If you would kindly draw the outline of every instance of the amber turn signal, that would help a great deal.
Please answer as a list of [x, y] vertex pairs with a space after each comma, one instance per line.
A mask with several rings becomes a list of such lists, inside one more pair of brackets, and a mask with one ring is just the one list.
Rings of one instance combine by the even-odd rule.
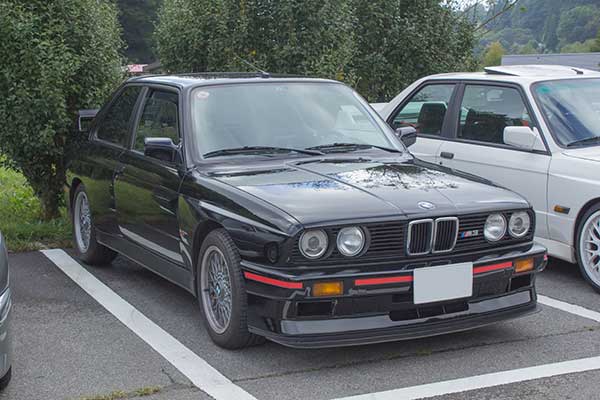
[[533, 270], [534, 266], [534, 260], [533, 258], [530, 258], [526, 259], [518, 260], [514, 262], [515, 270], [516, 273], [520, 273], [529, 271]]
[[343, 294], [343, 286], [342, 282], [320, 282], [313, 284], [313, 296], [332, 296], [339, 295]]

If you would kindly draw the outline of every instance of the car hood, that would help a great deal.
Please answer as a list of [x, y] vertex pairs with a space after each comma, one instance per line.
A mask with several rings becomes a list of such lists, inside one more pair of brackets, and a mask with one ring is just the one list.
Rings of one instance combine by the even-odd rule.
[[600, 161], [600, 146], [595, 146], [591, 147], [588, 147], [576, 149], [571, 149], [563, 151], [566, 156], [578, 158], [591, 161]]
[[223, 171], [213, 170], [209, 175], [213, 178], [242, 190], [270, 203], [289, 214], [306, 226], [338, 221], [377, 219], [384, 217], [402, 217], [415, 218], [427, 215], [451, 215], [490, 210], [528, 207], [528, 203], [521, 197], [509, 191], [469, 176], [456, 174], [449, 170], [416, 160], [393, 161], [387, 160], [377, 161], [358, 159], [326, 159], [292, 162], [270, 163], [252, 166], [244, 165], [242, 170], [236, 171], [231, 164]]

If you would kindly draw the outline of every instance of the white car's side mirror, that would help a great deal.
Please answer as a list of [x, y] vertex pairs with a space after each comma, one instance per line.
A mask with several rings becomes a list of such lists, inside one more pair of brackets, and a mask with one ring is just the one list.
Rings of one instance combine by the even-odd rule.
[[503, 135], [504, 143], [524, 150], [545, 150], [545, 148], [536, 129], [532, 130], [530, 127], [524, 126], [508, 126], [504, 128]]

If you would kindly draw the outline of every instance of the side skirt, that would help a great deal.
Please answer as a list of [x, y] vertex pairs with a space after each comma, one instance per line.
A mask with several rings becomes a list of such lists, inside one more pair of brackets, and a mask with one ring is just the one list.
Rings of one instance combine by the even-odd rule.
[[192, 272], [183, 268], [167, 259], [161, 257], [139, 245], [127, 239], [98, 232], [97, 233], [97, 239], [99, 243], [115, 251], [121, 255], [142, 266], [173, 283], [181, 287], [195, 296], [195, 288], [193, 284], [193, 279]]

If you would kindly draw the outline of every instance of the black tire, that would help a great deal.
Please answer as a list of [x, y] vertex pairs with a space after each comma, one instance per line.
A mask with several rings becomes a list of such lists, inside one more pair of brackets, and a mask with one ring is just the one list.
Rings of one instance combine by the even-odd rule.
[[0, 378], [0, 391], [4, 390], [7, 387], [11, 380], [12, 374], [12, 367], [9, 367], [8, 371], [6, 372], [4, 376]]
[[[239, 253], [233, 241], [224, 229], [217, 229], [208, 234], [201, 247], [198, 258], [196, 274], [197, 296], [205, 326], [211, 338], [218, 346], [228, 349], [238, 349], [264, 343], [264, 338], [249, 332], [247, 323], [248, 313], [247, 295], [245, 288], [245, 283], [240, 265], [240, 258]], [[225, 258], [227, 269], [229, 273], [231, 290], [231, 314], [228, 325], [223, 332], [219, 332], [212, 327], [203, 303], [203, 293], [201, 287], [201, 277], [204, 260], [208, 250], [213, 250], [215, 246]]]
[[75, 249], [79, 258], [86, 263], [92, 265], [106, 265], [111, 263], [117, 255], [116, 252], [97, 242], [95, 228], [90, 215], [90, 236], [87, 248], [82, 247], [79, 239], [78, 241], [77, 224], [74, 218], [78, 218], [76, 209], [79, 196], [84, 195], [89, 205], [89, 200], [83, 184], [79, 184], [74, 192], [71, 210], [72, 210], [72, 231], [74, 246]]
[[575, 244], [577, 261], [581, 273], [587, 282], [600, 294], [600, 281], [597, 276], [595, 279], [591, 276], [592, 271], [590, 271], [586, 268], [585, 263], [583, 259], [583, 250], [581, 244], [582, 240], [581, 239], [585, 228], [590, 218], [597, 218], [598, 214], [600, 211], [600, 203], [593, 206], [584, 214], [579, 223], [577, 229], [576, 243]]

